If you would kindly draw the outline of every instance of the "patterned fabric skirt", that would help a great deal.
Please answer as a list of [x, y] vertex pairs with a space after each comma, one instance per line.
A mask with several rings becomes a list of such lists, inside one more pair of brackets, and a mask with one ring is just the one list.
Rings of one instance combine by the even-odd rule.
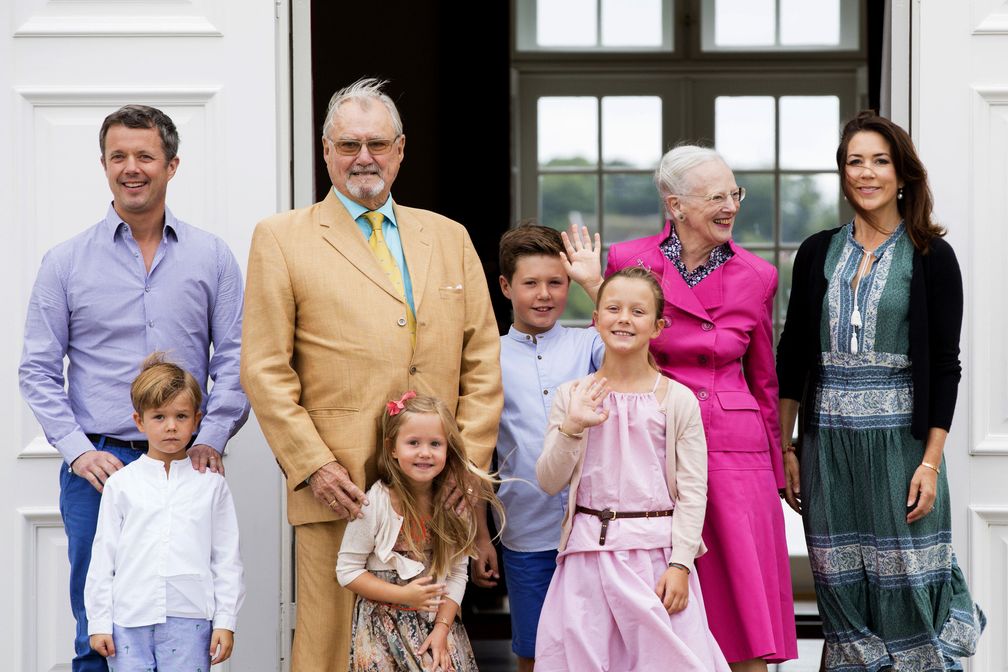
[[[433, 669], [431, 657], [426, 653], [420, 658], [416, 653], [433, 629], [435, 615], [431, 613], [400, 609], [358, 597], [355, 603], [351, 639], [351, 660], [350, 671], [355, 672], [387, 672], [393, 670], [405, 672], [429, 672]], [[449, 632], [448, 642], [452, 663], [456, 672], [474, 672], [478, 669], [470, 643], [461, 621], [456, 617]], [[395, 571], [372, 571], [377, 578], [398, 585], [409, 583], [401, 579]]]
[[[804, 523], [820, 613], [823, 619], [826, 669], [831, 672], [879, 671], [908, 672], [940, 672], [963, 669], [958, 658], [972, 656], [987, 619], [973, 600], [953, 552], [948, 482], [943, 469], [937, 480], [937, 500], [931, 513], [909, 526], [906, 522], [909, 483], [923, 456], [923, 445], [910, 434], [908, 408], [887, 415], [884, 405], [865, 403], [862, 408], [875, 410], [858, 418], [843, 413], [837, 389], [819, 391], [817, 401], [817, 425], [805, 434], [801, 455], [801, 487]], [[884, 426], [896, 418], [898, 426]], [[830, 385], [828, 370], [822, 380]]]

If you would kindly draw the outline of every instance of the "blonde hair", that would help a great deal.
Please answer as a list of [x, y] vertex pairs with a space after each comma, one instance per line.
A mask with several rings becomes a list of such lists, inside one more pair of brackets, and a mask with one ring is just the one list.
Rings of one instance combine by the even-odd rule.
[[191, 374], [176, 364], [166, 361], [165, 352], [156, 351], [147, 357], [142, 364], [141, 372], [132, 383], [130, 391], [132, 403], [136, 412], [142, 416], [145, 410], [161, 407], [181, 393], [187, 393], [192, 400], [195, 410], [199, 411], [202, 403], [202, 391], [200, 385]]
[[[599, 288], [596, 298], [596, 311], [598, 311], [605, 291], [612, 281], [619, 278], [641, 281], [648, 285], [653, 297], [655, 314], [655, 323], [663, 319], [663, 314], [665, 301], [664, 294], [659, 281], [650, 270], [642, 266], [630, 266], [619, 270], [607, 277]], [[651, 367], [660, 372], [661, 370], [649, 348], [647, 357]]]
[[470, 496], [490, 503], [499, 512], [503, 527], [504, 511], [493, 490], [496, 480], [487, 473], [473, 465], [468, 459], [461, 434], [454, 417], [443, 402], [433, 396], [416, 396], [403, 402], [403, 409], [391, 416], [387, 407], [382, 417], [382, 441], [377, 454], [377, 471], [382, 482], [395, 494], [402, 506], [404, 539], [413, 553], [423, 555], [416, 541], [422, 539], [425, 527], [417, 502], [396, 459], [392, 455], [395, 443], [405, 419], [412, 414], [435, 414], [440, 418], [447, 444], [445, 468], [433, 480], [433, 514], [426, 526], [433, 543], [431, 574], [436, 577], [445, 576], [460, 556], [475, 557], [476, 523], [472, 506], [467, 506], [462, 514], [440, 504], [451, 484], [463, 489], [469, 475], [475, 475], [482, 483]]

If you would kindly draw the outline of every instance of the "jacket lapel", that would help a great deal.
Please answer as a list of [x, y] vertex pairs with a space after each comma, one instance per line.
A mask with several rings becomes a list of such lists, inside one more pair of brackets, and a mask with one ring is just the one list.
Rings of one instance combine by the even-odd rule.
[[328, 193], [317, 212], [317, 223], [320, 228], [322, 236], [335, 250], [343, 256], [363, 274], [392, 296], [401, 300], [399, 294], [379, 265], [372, 251], [357, 225], [330, 188]]
[[413, 214], [393, 203], [393, 207], [402, 245], [407, 268], [412, 284], [413, 303], [418, 314], [424, 293], [427, 280], [433, 246], [430, 236], [421, 223]]
[[657, 255], [661, 258], [662, 268], [661, 285], [667, 302], [678, 309], [711, 322], [710, 316], [692, 288], [689, 287], [674, 264], [666, 258], [656, 246]]

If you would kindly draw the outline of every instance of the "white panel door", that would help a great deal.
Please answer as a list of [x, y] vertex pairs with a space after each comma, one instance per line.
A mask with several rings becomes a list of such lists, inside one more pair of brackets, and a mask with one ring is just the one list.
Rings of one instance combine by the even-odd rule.
[[1008, 264], [1004, 263], [1008, 245], [1008, 87], [1008, 5], [1002, 0], [967, 0], [963, 2], [913, 1], [914, 30], [912, 128], [934, 190], [937, 220], [949, 228], [948, 240], [956, 250], [963, 273], [966, 299], [962, 349], [964, 371], [955, 423], [945, 452], [952, 491], [954, 544], [975, 597], [990, 619], [971, 669], [977, 672], [1008, 671], [1008, 403]]
[[[74, 622], [69, 609], [66, 543], [58, 510], [58, 473], [62, 460], [48, 444], [18, 392], [17, 371], [27, 299], [42, 255], [48, 248], [102, 219], [111, 196], [100, 167], [97, 134], [102, 118], [125, 102], [159, 106], [175, 120], [181, 136], [179, 171], [169, 187], [168, 205], [179, 218], [224, 237], [244, 268], [252, 229], [258, 220], [288, 205], [286, 168], [280, 173], [279, 119], [286, 119], [286, 75], [278, 77], [287, 49], [286, 30], [278, 30], [277, 13], [288, 4], [269, 0], [93, 0], [83, 3], [54, 0], [7, 0], [0, 14], [0, 178], [0, 296], [8, 327], [0, 332], [0, 420], [6, 434], [6, 459], [0, 461], [0, 486], [4, 494], [0, 523], [0, 596], [0, 649], [7, 651], [8, 668], [29, 672], [70, 670]], [[248, 596], [238, 624], [234, 657], [222, 669], [268, 671], [281, 667], [281, 538], [284, 527], [278, 470], [253, 418], [228, 447], [227, 473], [239, 511]]]

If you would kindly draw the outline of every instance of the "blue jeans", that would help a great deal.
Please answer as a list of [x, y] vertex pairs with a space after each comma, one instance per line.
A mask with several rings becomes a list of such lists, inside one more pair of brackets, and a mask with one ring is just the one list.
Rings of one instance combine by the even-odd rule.
[[[70, 599], [72, 612], [76, 621], [75, 654], [72, 664], [72, 672], [109, 672], [104, 658], [90, 648], [87, 619], [84, 603], [84, 588], [91, 557], [92, 542], [95, 534], [101, 495], [87, 480], [72, 473], [64, 462], [60, 470], [60, 510], [68, 542], [68, 553], [70, 565]], [[143, 453], [139, 450], [106, 446], [99, 448], [116, 456], [124, 465], [132, 462]]]

